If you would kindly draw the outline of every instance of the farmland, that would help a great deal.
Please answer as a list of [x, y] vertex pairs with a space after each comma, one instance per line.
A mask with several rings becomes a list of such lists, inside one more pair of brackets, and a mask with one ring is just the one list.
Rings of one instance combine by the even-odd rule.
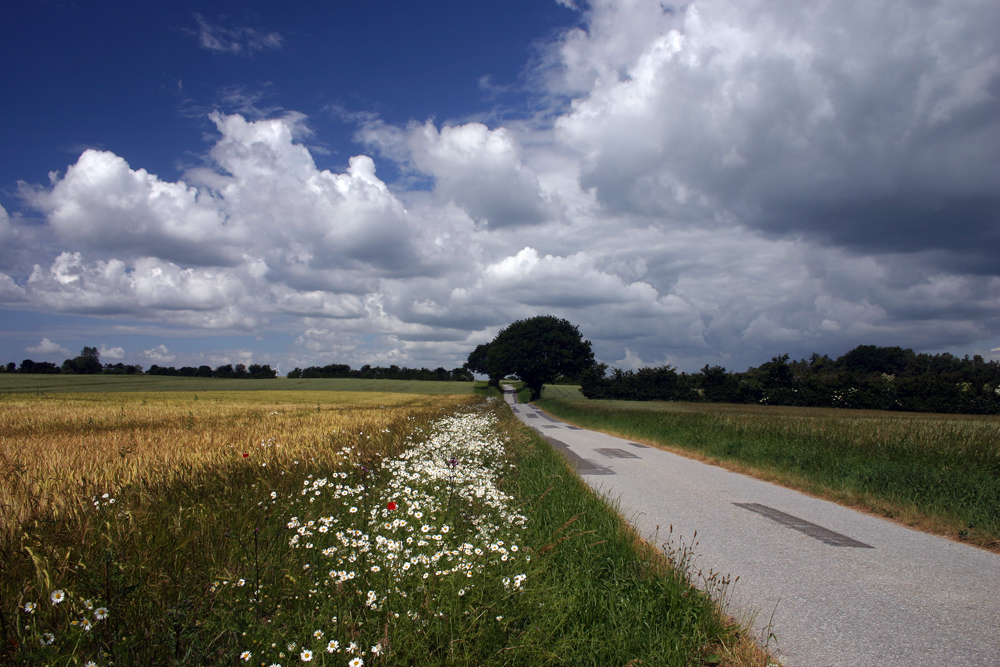
[[[466, 395], [304, 391], [165, 391], [61, 392], [51, 387], [41, 392], [0, 394], [0, 455], [4, 533], [0, 539], [0, 660], [15, 663], [71, 665], [189, 664], [476, 665], [657, 664], [761, 665], [764, 659], [745, 635], [719, 615], [709, 594], [691, 587], [683, 553], [673, 565], [637, 538], [620, 518], [568, 471], [560, 457], [514, 419], [500, 401]], [[714, 579], [717, 594], [726, 582]]]

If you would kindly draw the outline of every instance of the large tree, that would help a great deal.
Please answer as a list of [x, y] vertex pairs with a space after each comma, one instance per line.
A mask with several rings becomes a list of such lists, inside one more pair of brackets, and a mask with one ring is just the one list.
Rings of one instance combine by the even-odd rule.
[[531, 400], [539, 399], [544, 384], [552, 382], [561, 376], [577, 377], [594, 364], [594, 357], [590, 341], [584, 341], [577, 327], [566, 320], [547, 315], [516, 321], [501, 331], [489, 345], [486, 369], [490, 378], [501, 378], [508, 375], [516, 375], [532, 392]]

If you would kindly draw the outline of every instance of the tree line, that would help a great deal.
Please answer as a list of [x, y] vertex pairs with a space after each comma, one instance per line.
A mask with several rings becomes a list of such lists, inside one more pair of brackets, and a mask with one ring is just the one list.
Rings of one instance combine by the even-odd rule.
[[679, 373], [671, 366], [631, 370], [611, 369], [605, 364], [596, 364], [580, 376], [581, 391], [588, 398], [636, 400], [673, 400], [775, 405], [975, 414], [1000, 414], [1000, 361], [985, 361], [980, 355], [962, 358], [946, 353], [931, 355], [897, 347], [862, 345], [836, 359], [814, 353], [809, 359], [790, 360], [788, 353], [774, 357], [768, 362], [744, 372], [730, 372], [720, 366], [706, 366], [695, 374]]
[[185, 366], [180, 368], [159, 366], [154, 364], [146, 372], [141, 365], [135, 364], [113, 363], [101, 364], [98, 348], [88, 346], [83, 348], [77, 357], [65, 360], [61, 366], [51, 362], [36, 362], [30, 359], [24, 359], [18, 367], [13, 361], [0, 368], [1, 372], [36, 374], [55, 374], [156, 375], [194, 377], [251, 379], [266, 379], [275, 378], [277, 374], [269, 365], [250, 364], [249, 366], [241, 363], [220, 365], [214, 369], [207, 365], [197, 367]]
[[324, 366], [311, 366], [304, 369], [296, 368], [287, 373], [287, 377], [295, 379], [303, 378], [343, 378], [409, 380], [436, 381], [454, 381], [469, 382], [474, 381], [474, 376], [470, 371], [463, 367], [448, 370], [442, 367], [431, 370], [424, 368], [410, 368], [393, 365], [386, 367], [364, 365], [358, 371], [345, 364], [331, 364]]

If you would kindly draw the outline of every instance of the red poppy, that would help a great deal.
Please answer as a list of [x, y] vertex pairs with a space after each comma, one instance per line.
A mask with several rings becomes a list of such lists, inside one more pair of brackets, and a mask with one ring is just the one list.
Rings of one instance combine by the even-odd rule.
[[243, 453], [243, 457], [246, 458], [250, 457], [249, 456], [249, 454], [247, 453]]
[[398, 507], [397, 503], [393, 501], [390, 501], [387, 505], [387, 509], [390, 510], [396, 510]]

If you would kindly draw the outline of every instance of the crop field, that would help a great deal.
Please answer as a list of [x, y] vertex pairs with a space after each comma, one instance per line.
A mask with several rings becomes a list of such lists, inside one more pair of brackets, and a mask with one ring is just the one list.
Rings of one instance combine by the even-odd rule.
[[589, 665], [630, 664], [763, 666], [767, 658], [744, 632], [721, 616], [711, 596], [724, 594], [725, 580], [713, 576], [696, 589], [689, 552], [675, 549], [673, 563], [633, 535], [625, 522], [568, 470], [562, 458], [516, 420], [499, 400], [470, 396], [362, 392], [274, 391], [0, 394], [0, 512], [0, 664], [103, 665], [389, 665]]
[[570, 396], [572, 388], [546, 387], [543, 399], [536, 404], [553, 415], [576, 424], [663, 447], [898, 520], [906, 524], [996, 551], [1000, 550], [1000, 417], [990, 416], [947, 415], [749, 405], [589, 400]]
[[228, 391], [351, 391], [448, 395], [472, 395], [484, 383], [404, 380], [378, 380], [343, 378], [317, 379], [292, 379], [281, 377], [270, 379], [237, 379], [136, 375], [84, 375], [0, 373], [0, 394], [8, 393], [99, 392], [205, 392]]

